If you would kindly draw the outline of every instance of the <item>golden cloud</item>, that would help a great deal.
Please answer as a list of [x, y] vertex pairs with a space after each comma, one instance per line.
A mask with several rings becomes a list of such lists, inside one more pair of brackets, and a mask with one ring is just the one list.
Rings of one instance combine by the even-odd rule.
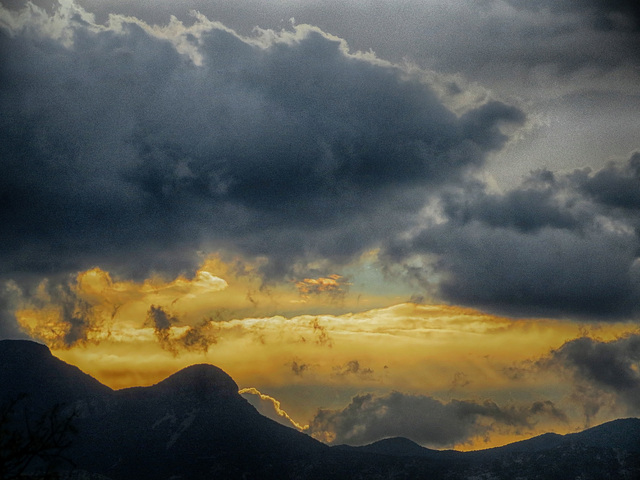
[[[335, 305], [322, 300], [323, 294], [344, 286], [343, 277], [334, 275], [262, 288], [256, 265], [245, 264], [239, 269], [212, 256], [192, 277], [183, 276], [173, 279], [151, 278], [138, 282], [118, 280], [99, 268], [78, 273], [72, 281], [60, 286], [44, 281], [31, 298], [25, 298], [16, 315], [21, 325], [32, 336], [47, 343], [60, 358], [74, 364], [113, 388], [154, 384], [183, 367], [202, 362], [215, 364], [231, 375], [241, 386], [277, 392], [287, 401], [287, 412], [299, 418], [309, 418], [316, 408], [341, 406], [356, 392], [402, 392], [433, 395], [445, 401], [455, 398], [539, 398], [559, 402], [570, 393], [552, 372], [515, 379], [508, 369], [542, 356], [567, 341], [582, 335], [591, 335], [607, 341], [634, 329], [628, 323], [592, 325], [590, 332], [574, 322], [557, 320], [515, 320], [455, 306], [402, 303], [356, 311], [354, 307], [378, 303], [382, 298], [366, 299], [366, 292], [349, 292], [341, 300], [343, 312], [331, 313]], [[299, 297], [307, 287], [322, 294], [310, 294], [305, 308], [316, 311], [325, 308], [325, 313], [300, 313]], [[512, 432], [495, 432], [495, 438], [511, 438]], [[311, 391], [303, 402], [296, 395]]]

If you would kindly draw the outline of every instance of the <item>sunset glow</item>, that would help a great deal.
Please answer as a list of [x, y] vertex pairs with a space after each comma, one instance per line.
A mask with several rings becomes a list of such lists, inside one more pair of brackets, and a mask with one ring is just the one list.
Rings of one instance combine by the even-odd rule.
[[236, 380], [241, 394], [263, 414], [326, 443], [361, 445], [397, 435], [431, 448], [471, 450], [497, 446], [547, 432], [568, 433], [617, 418], [640, 415], [640, 121], [640, 57], [628, 47], [640, 41], [639, 9], [585, 1], [584, 11], [568, 2], [535, 2], [535, 8], [513, 0], [441, 2], [374, 2], [376, 8], [325, 0], [313, 9], [308, 2], [270, 2], [258, 9], [226, 1], [158, 2], [156, 7], [130, 2], [79, 0], [0, 2], [1, 77], [0, 82], [0, 221], [0, 338], [27, 338], [46, 344], [54, 354], [114, 389], [155, 384], [184, 367], [204, 362], [218, 366]]

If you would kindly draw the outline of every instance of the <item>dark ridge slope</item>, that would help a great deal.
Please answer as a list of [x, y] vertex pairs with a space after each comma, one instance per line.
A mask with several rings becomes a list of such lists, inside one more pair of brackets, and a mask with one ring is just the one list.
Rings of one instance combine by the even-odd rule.
[[390, 438], [362, 447], [329, 447], [302, 433], [264, 417], [238, 393], [238, 386], [229, 375], [213, 365], [193, 365], [152, 386], [113, 391], [79, 370], [52, 356], [47, 347], [29, 341], [0, 341], [0, 404], [20, 393], [27, 393], [30, 401], [42, 411], [65, 401], [77, 415], [74, 419], [79, 432], [67, 454], [73, 459], [75, 470], [69, 478], [97, 478], [117, 480], [302, 479], [400, 479], [465, 480], [472, 478], [547, 480], [578, 478], [582, 480], [635, 480], [640, 478], [640, 419], [622, 419], [570, 435], [547, 434], [500, 448], [466, 453], [426, 449], [405, 438]]
[[29, 402], [36, 406], [47, 407], [53, 404], [68, 404], [80, 399], [88, 399], [101, 397], [112, 393], [111, 389], [83, 372], [78, 368], [63, 361], [52, 355], [48, 347], [31, 341], [21, 340], [0, 340], [0, 382], [3, 399], [14, 399], [19, 395], [26, 394]]

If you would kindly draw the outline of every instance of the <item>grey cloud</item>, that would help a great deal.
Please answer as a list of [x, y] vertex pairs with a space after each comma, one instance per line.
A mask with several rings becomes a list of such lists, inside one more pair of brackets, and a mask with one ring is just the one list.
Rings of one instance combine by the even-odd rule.
[[566, 399], [578, 407], [583, 412], [586, 428], [598, 421], [598, 415], [601, 410], [614, 411], [618, 414], [637, 415], [640, 410], [640, 335], [635, 333], [610, 341], [604, 341], [584, 336], [568, 341], [541, 358], [528, 360], [504, 369], [504, 374], [512, 380], [521, 380], [525, 378], [538, 376], [542, 372], [550, 372], [560, 376], [568, 389]]
[[574, 180], [585, 193], [592, 197], [598, 202], [608, 206], [639, 212], [640, 208], [640, 153], [636, 152], [631, 157], [629, 161], [621, 165], [613, 162], [591, 175], [589, 170], [575, 173]]
[[[586, 413], [588, 418], [596, 413], [600, 404], [596, 400], [602, 397], [601, 392], [612, 393], [628, 410], [632, 414], [639, 414], [640, 408], [640, 335], [634, 334], [609, 342], [600, 341], [587, 337], [578, 338], [567, 342], [548, 356], [538, 362], [538, 367], [548, 369], [560, 369], [570, 372], [577, 383], [577, 390], [575, 396], [581, 398], [587, 406]], [[595, 387], [599, 392], [595, 392], [590, 387]]]
[[74, 345], [83, 343], [88, 340], [89, 333], [100, 328], [102, 323], [96, 316], [90, 303], [80, 298], [66, 285], [59, 285], [52, 299], [56, 303], [61, 307], [61, 320], [69, 327], [62, 340], [66, 346], [70, 347]]
[[370, 376], [375, 372], [370, 368], [361, 366], [359, 360], [351, 360], [345, 364], [337, 367], [333, 367], [334, 374], [338, 376], [354, 375], [361, 376]]
[[205, 320], [194, 326], [190, 326], [177, 340], [178, 345], [187, 350], [199, 351], [206, 353], [211, 346], [217, 344], [218, 340], [216, 333], [216, 329], [209, 320]]
[[[305, 2], [283, 1], [266, 5], [260, 1], [236, 2], [228, 0], [176, 2], [158, 1], [152, 12], [135, 3], [81, 0], [90, 10], [105, 13], [114, 11], [146, 17], [157, 23], [167, 22], [171, 13], [185, 18], [188, 9], [194, 8], [248, 34], [255, 25], [265, 28], [289, 28], [289, 18], [294, 17], [297, 22], [317, 25], [327, 31], [347, 39], [355, 48], [365, 51], [371, 48], [383, 57], [399, 61], [406, 55], [422, 64], [434, 64], [439, 68], [470, 71], [498, 80], [500, 75], [509, 76], [509, 69], [501, 68], [492, 75], [490, 71], [498, 64], [502, 67], [526, 65], [530, 66], [554, 64], [564, 71], [589, 64], [607, 68], [638, 58], [633, 48], [634, 30], [639, 24], [637, 3], [632, 0], [607, 1], [603, 0], [510, 0], [460, 1], [453, 5], [443, 2], [423, 2], [419, 0], [405, 0], [400, 7], [392, 0], [371, 0], [365, 3], [328, 0]], [[605, 41], [593, 42], [594, 36]], [[509, 10], [504, 3], [516, 8]]]
[[[489, 193], [483, 184], [466, 185], [466, 173], [485, 166], [487, 154], [502, 149], [507, 139], [500, 125], [525, 121], [522, 110], [492, 100], [458, 117], [445, 107], [430, 87], [401, 69], [343, 53], [344, 44], [313, 28], [289, 42], [274, 42], [262, 49], [223, 29], [211, 27], [185, 38], [203, 57], [199, 67], [167, 41], [156, 38], [137, 25], [125, 21], [123, 31], [93, 31], [77, 19], [69, 22], [76, 41], [72, 48], [38, 35], [34, 29], [1, 34], [0, 117], [0, 222], [0, 270], [7, 279], [17, 272], [41, 274], [99, 266], [121, 276], [143, 276], [153, 270], [171, 274], [193, 271], [200, 251], [226, 250], [269, 259], [262, 272], [269, 277], [286, 278], [294, 265], [321, 259], [344, 265], [367, 249], [383, 246], [387, 261], [402, 263], [417, 253], [433, 259], [429, 271], [408, 267], [439, 298], [518, 315], [571, 315], [618, 318], [637, 314], [638, 274], [637, 158], [596, 171], [580, 170], [564, 176], [543, 169], [506, 194]], [[427, 200], [445, 192], [440, 201], [444, 220], [429, 224], [415, 235], [416, 223]], [[328, 342], [317, 329], [318, 341]], [[330, 272], [314, 272], [316, 278]]]
[[[6, 282], [0, 296], [0, 338], [24, 338], [27, 333], [37, 340], [45, 342], [53, 348], [66, 348], [98, 341], [94, 334], [109, 334], [109, 322], [117, 312], [117, 306], [114, 307], [111, 319], [95, 311], [92, 302], [78, 294], [77, 280], [64, 275], [59, 275], [38, 283], [24, 281], [20, 286], [14, 281]], [[51, 308], [54, 316], [43, 323], [19, 327], [14, 312], [19, 308], [37, 309]]]
[[594, 26], [600, 29], [610, 30], [615, 29], [633, 29], [640, 30], [640, 6], [637, 1], [631, 0], [538, 0], [531, 1], [519, 0], [507, 0], [511, 3], [522, 8], [533, 9], [547, 8], [557, 12], [572, 12], [583, 13], [588, 18], [590, 18]]
[[[291, 29], [290, 18], [295, 17], [295, 22], [316, 25], [326, 31], [346, 39], [354, 50], [373, 50], [382, 58], [401, 63], [406, 59], [424, 67], [455, 74], [461, 87], [467, 79], [489, 88], [498, 95], [528, 100], [527, 109], [532, 118], [543, 118], [546, 124], [533, 133], [538, 138], [529, 149], [521, 142], [517, 151], [503, 156], [498, 166], [490, 166], [493, 175], [512, 184], [536, 165], [555, 165], [559, 168], [571, 169], [588, 165], [597, 166], [612, 155], [622, 155], [637, 147], [636, 113], [639, 107], [638, 87], [640, 80], [638, 73], [640, 32], [624, 27], [632, 17], [610, 10], [629, 11], [632, 2], [581, 1], [459, 0], [455, 2], [425, 2], [421, 0], [403, 0], [401, 7], [394, 0], [369, 0], [365, 2], [340, 2], [336, 0], [266, 2], [258, 0], [239, 2], [231, 0], [157, 0], [152, 10], [140, 2], [82, 0], [82, 4], [105, 20], [108, 12], [119, 12], [138, 16], [160, 24], [168, 22], [171, 13], [188, 22], [187, 11], [193, 8], [248, 35], [256, 25], [264, 28]], [[607, 18], [615, 20], [613, 29], [600, 27]], [[570, 135], [575, 141], [566, 142]]]
[[22, 294], [17, 285], [13, 282], [7, 282], [0, 286], [0, 339], [27, 339], [28, 335], [23, 332], [18, 323], [14, 313], [19, 304]]
[[21, 271], [30, 272], [72, 271], [97, 265], [121, 275], [143, 275], [152, 270], [174, 273], [194, 268], [196, 249], [234, 248], [245, 254], [270, 257], [267, 273], [284, 276], [293, 261], [323, 257], [342, 263], [409, 224], [410, 219], [423, 205], [426, 192], [458, 178], [470, 168], [482, 166], [488, 152], [501, 148], [506, 138], [497, 126], [504, 122], [523, 122], [524, 115], [518, 109], [495, 101], [485, 104], [459, 118], [446, 108], [427, 85], [397, 69], [346, 55], [338, 42], [313, 29], [291, 43], [274, 43], [267, 48], [254, 47], [226, 30], [214, 28], [189, 38], [203, 57], [199, 67], [167, 41], [153, 37], [137, 25], [125, 22], [122, 31], [92, 31], [80, 21], [71, 19], [74, 45], [68, 48], [29, 29], [0, 35], [3, 64], [0, 74], [1, 207], [0, 266], [3, 272]]
[[[481, 37], [471, 68], [484, 77], [499, 81], [487, 68], [483, 70], [479, 60], [487, 58], [486, 54], [498, 56], [499, 72], [506, 74], [509, 64], [522, 74], [530, 73], [534, 76], [544, 68], [555, 81], [565, 79], [576, 84], [572, 87], [567, 84], [566, 89], [579, 91], [583, 79], [576, 82], [572, 75], [579, 71], [596, 70], [604, 74], [611, 71], [630, 68], [626, 74], [631, 82], [635, 75], [632, 71], [637, 66], [640, 59], [636, 46], [640, 33], [640, 9], [637, 2], [630, 0], [611, 1], [603, 0], [506, 0], [515, 10], [508, 14], [508, 22], [498, 14], [490, 15], [483, 28], [475, 32]], [[608, 85], [600, 84], [596, 89], [608, 91], [617, 81], [611, 80]], [[511, 41], [511, 48], [500, 49], [498, 41]], [[489, 8], [500, 3], [489, 0], [485, 3]], [[490, 30], [493, 37], [482, 34]], [[490, 50], [481, 51], [481, 46]], [[551, 89], [553, 83], [546, 83]]]
[[534, 232], [546, 227], [571, 230], [580, 228], [579, 212], [575, 212], [571, 204], [572, 199], [565, 199], [559, 198], [557, 185], [554, 179], [553, 173], [547, 170], [533, 173], [520, 189], [510, 191], [505, 194], [497, 194], [487, 193], [483, 185], [471, 185], [463, 190], [443, 194], [443, 203], [444, 213], [451, 219], [464, 225], [472, 221], [479, 221], [491, 227], [504, 227], [514, 229], [521, 232]]
[[341, 410], [332, 410], [320, 409], [310, 423], [309, 432], [319, 438], [332, 438], [331, 443], [337, 444], [344, 443], [355, 445], [367, 444], [380, 439], [397, 436], [407, 437], [421, 444], [436, 447], [448, 447], [470, 440], [473, 436], [486, 434], [492, 430], [501, 428], [530, 429], [538, 417], [549, 416], [558, 420], [566, 420], [565, 414], [549, 401], [539, 401], [529, 405], [501, 407], [492, 402], [482, 402], [453, 400], [447, 404], [428, 396], [403, 394], [398, 391], [382, 396], [367, 394], [355, 396], [349, 405]]
[[[59, 4], [58, 0], [30, 0], [33, 4], [50, 12], [56, 9]], [[24, 7], [28, 0], [1, 0], [0, 4], [8, 8], [18, 10]]]
[[162, 306], [151, 305], [147, 313], [145, 325], [153, 327], [155, 335], [161, 347], [176, 356], [183, 350], [187, 350], [207, 352], [210, 346], [216, 344], [218, 340], [214, 327], [211, 320], [205, 319], [200, 324], [193, 326], [187, 326], [186, 330], [179, 334], [172, 332], [171, 327], [180, 325], [180, 320], [177, 316], [173, 315]]
[[[640, 219], [633, 193], [638, 184], [637, 169], [638, 155], [634, 154], [628, 162], [609, 166], [597, 171], [580, 170], [564, 175], [557, 175], [545, 170], [535, 172], [519, 187], [503, 194], [489, 193], [484, 185], [476, 183], [466, 190], [460, 189], [441, 196], [441, 204], [444, 221], [429, 222], [411, 239], [396, 242], [387, 249], [388, 261], [399, 263], [417, 253], [432, 255], [430, 267], [441, 279], [436, 287], [439, 295], [449, 300], [514, 315], [578, 316], [587, 319], [632, 319], [639, 313], [640, 275], [637, 261], [640, 243], [637, 233]], [[423, 279], [428, 282], [429, 272], [424, 271]]]
[[151, 305], [147, 313], [147, 317], [144, 324], [154, 327], [154, 332], [161, 346], [166, 349], [175, 352], [175, 348], [172, 344], [170, 336], [171, 332], [171, 327], [179, 322], [179, 319], [166, 311], [163, 307]]

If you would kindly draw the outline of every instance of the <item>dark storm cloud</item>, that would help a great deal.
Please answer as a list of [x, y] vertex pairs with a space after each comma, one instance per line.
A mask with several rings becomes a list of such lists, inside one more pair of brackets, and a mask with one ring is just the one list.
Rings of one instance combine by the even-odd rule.
[[[601, 392], [614, 394], [615, 398], [628, 408], [629, 413], [637, 415], [640, 411], [640, 335], [634, 334], [609, 342], [599, 341], [588, 337], [584, 337], [569, 341], [556, 350], [552, 351], [549, 357], [539, 361], [537, 366], [548, 369], [562, 369], [569, 372], [577, 383], [577, 390], [576, 397], [586, 392], [592, 391], [584, 385], [594, 387]], [[592, 395], [587, 400], [595, 406], [600, 405], [593, 402], [603, 395]], [[591, 408], [591, 416], [598, 411]]]
[[504, 373], [509, 378], [516, 381], [529, 377], [535, 377], [543, 373], [552, 373], [560, 376], [568, 389], [567, 400], [576, 405], [583, 413], [586, 427], [590, 427], [601, 410], [615, 411], [627, 415], [637, 415], [640, 411], [640, 334], [632, 333], [611, 341], [604, 341], [585, 336], [568, 341], [541, 358], [529, 360], [505, 369]]
[[576, 172], [575, 179], [583, 191], [598, 202], [608, 206], [636, 212], [640, 212], [640, 153], [635, 152], [627, 163], [621, 164], [611, 163], [591, 176], [589, 170], [582, 172]]
[[219, 27], [209, 26], [183, 37], [182, 48], [197, 49], [203, 64], [197, 65], [168, 41], [157, 38], [135, 24], [125, 21], [121, 28], [94, 30], [77, 14], [65, 20], [74, 42], [70, 47], [39, 34], [36, 28], [1, 31], [0, 46], [3, 60], [0, 75], [0, 148], [1, 234], [0, 268], [4, 272], [35, 272], [70, 271], [98, 265], [120, 274], [142, 275], [151, 270], [175, 272], [193, 267], [197, 248], [233, 248], [249, 255], [263, 255], [271, 259], [267, 269], [274, 275], [284, 275], [293, 261], [321, 257], [344, 262], [409, 224], [409, 218], [422, 207], [426, 190], [456, 179], [469, 168], [482, 166], [487, 152], [501, 148], [506, 139], [497, 126], [504, 122], [523, 122], [524, 115], [516, 108], [494, 101], [478, 107], [459, 118], [446, 108], [426, 84], [394, 67], [344, 54], [342, 43], [311, 28], [262, 49]]
[[506, 227], [522, 232], [534, 232], [546, 227], [569, 230], [579, 228], [580, 224], [576, 214], [558, 197], [553, 178], [553, 173], [548, 171], [539, 171], [532, 175], [521, 189], [513, 190], [503, 195], [487, 193], [482, 185], [471, 185], [463, 191], [447, 193], [443, 196], [444, 212], [451, 219], [463, 224], [476, 220], [492, 227]]
[[411, 239], [397, 242], [387, 250], [388, 259], [395, 263], [402, 262], [417, 253], [436, 255], [430, 266], [441, 279], [437, 287], [439, 295], [451, 301], [479, 306], [514, 315], [572, 315], [587, 318], [634, 318], [640, 311], [640, 265], [638, 261], [640, 216], [637, 193], [640, 189], [638, 173], [638, 154], [634, 154], [627, 162], [610, 165], [598, 171], [579, 170], [561, 176], [545, 170], [535, 172], [519, 187], [503, 194], [488, 192], [485, 186], [477, 183], [441, 196], [441, 218], [427, 223], [424, 228]]
[[513, 406], [501, 407], [490, 401], [482, 403], [454, 400], [446, 404], [429, 396], [404, 394], [399, 392], [393, 392], [387, 395], [377, 396], [370, 394], [359, 395], [353, 398], [350, 404], [342, 410], [331, 410], [319, 409], [310, 424], [308, 433], [326, 439], [335, 444], [347, 443], [353, 445], [361, 445], [385, 438], [399, 436], [408, 438], [421, 444], [436, 447], [451, 447], [456, 444], [470, 440], [473, 436], [485, 434], [494, 429], [509, 428], [525, 430], [532, 427], [538, 417], [545, 416], [566, 422], [566, 416], [549, 401], [534, 402], [529, 406]]

